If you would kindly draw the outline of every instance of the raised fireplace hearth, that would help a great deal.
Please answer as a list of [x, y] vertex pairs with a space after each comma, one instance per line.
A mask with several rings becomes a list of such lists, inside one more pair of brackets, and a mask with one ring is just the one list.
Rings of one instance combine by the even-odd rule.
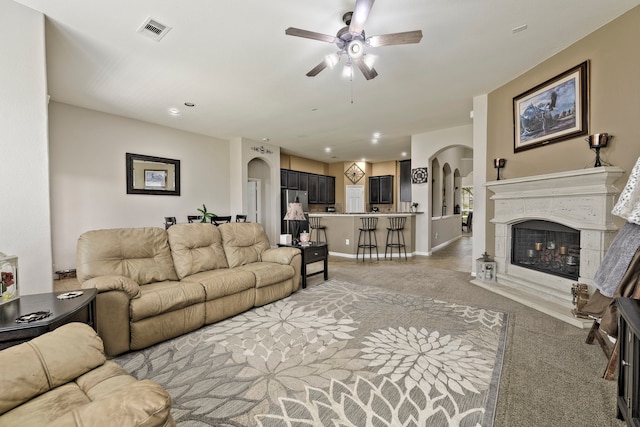
[[598, 167], [593, 168], [520, 178], [487, 182], [486, 187], [493, 193], [494, 217], [491, 221], [495, 226], [495, 256], [497, 275], [497, 283], [486, 283], [479, 280], [471, 282], [579, 327], [590, 327], [592, 321], [576, 318], [570, 313], [573, 308], [571, 288], [574, 283], [586, 283], [592, 287], [593, 279], [606, 251], [618, 230], [618, 226], [611, 212], [620, 191], [613, 185], [625, 172], [619, 167]]

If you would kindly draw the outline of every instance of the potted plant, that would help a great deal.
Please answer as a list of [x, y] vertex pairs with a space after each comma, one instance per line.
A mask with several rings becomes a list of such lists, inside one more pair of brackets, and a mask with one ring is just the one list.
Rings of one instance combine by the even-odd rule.
[[210, 222], [210, 218], [218, 216], [215, 214], [207, 211], [205, 204], [203, 204], [202, 207], [197, 209], [201, 214], [202, 212], [202, 218], [201, 222], [204, 223]]
[[419, 204], [420, 203], [414, 202], [411, 205], [411, 212], [417, 212], [417, 208]]

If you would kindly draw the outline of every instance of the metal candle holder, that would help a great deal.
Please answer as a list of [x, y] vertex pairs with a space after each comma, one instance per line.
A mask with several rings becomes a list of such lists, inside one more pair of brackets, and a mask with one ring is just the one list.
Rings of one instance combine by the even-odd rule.
[[497, 158], [495, 159], [494, 160], [494, 166], [497, 170], [497, 180], [500, 180], [500, 169], [505, 167], [506, 161], [506, 159], [502, 158]]

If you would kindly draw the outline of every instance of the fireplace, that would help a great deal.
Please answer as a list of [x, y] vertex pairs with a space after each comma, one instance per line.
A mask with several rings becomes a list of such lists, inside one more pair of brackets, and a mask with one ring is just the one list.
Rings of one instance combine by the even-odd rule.
[[624, 170], [609, 166], [488, 182], [486, 186], [493, 194], [494, 216], [491, 220], [495, 227], [495, 258], [497, 271], [497, 282], [489, 284], [476, 279], [471, 282], [579, 327], [590, 327], [592, 321], [576, 318], [570, 313], [573, 308], [571, 288], [574, 283], [584, 283], [592, 286], [593, 279], [606, 251], [618, 230], [617, 221], [611, 213], [619, 190], [612, 184], [622, 176]]
[[512, 225], [511, 258], [511, 263], [526, 268], [566, 278], [575, 281], [579, 279], [580, 257], [580, 231], [554, 222], [538, 220], [528, 220]]

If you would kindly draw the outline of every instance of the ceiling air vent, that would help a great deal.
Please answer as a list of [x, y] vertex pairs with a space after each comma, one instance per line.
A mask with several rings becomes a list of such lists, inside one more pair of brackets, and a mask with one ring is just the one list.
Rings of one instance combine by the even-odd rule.
[[160, 41], [172, 28], [158, 22], [148, 17], [138, 29], [137, 32], [156, 41]]

